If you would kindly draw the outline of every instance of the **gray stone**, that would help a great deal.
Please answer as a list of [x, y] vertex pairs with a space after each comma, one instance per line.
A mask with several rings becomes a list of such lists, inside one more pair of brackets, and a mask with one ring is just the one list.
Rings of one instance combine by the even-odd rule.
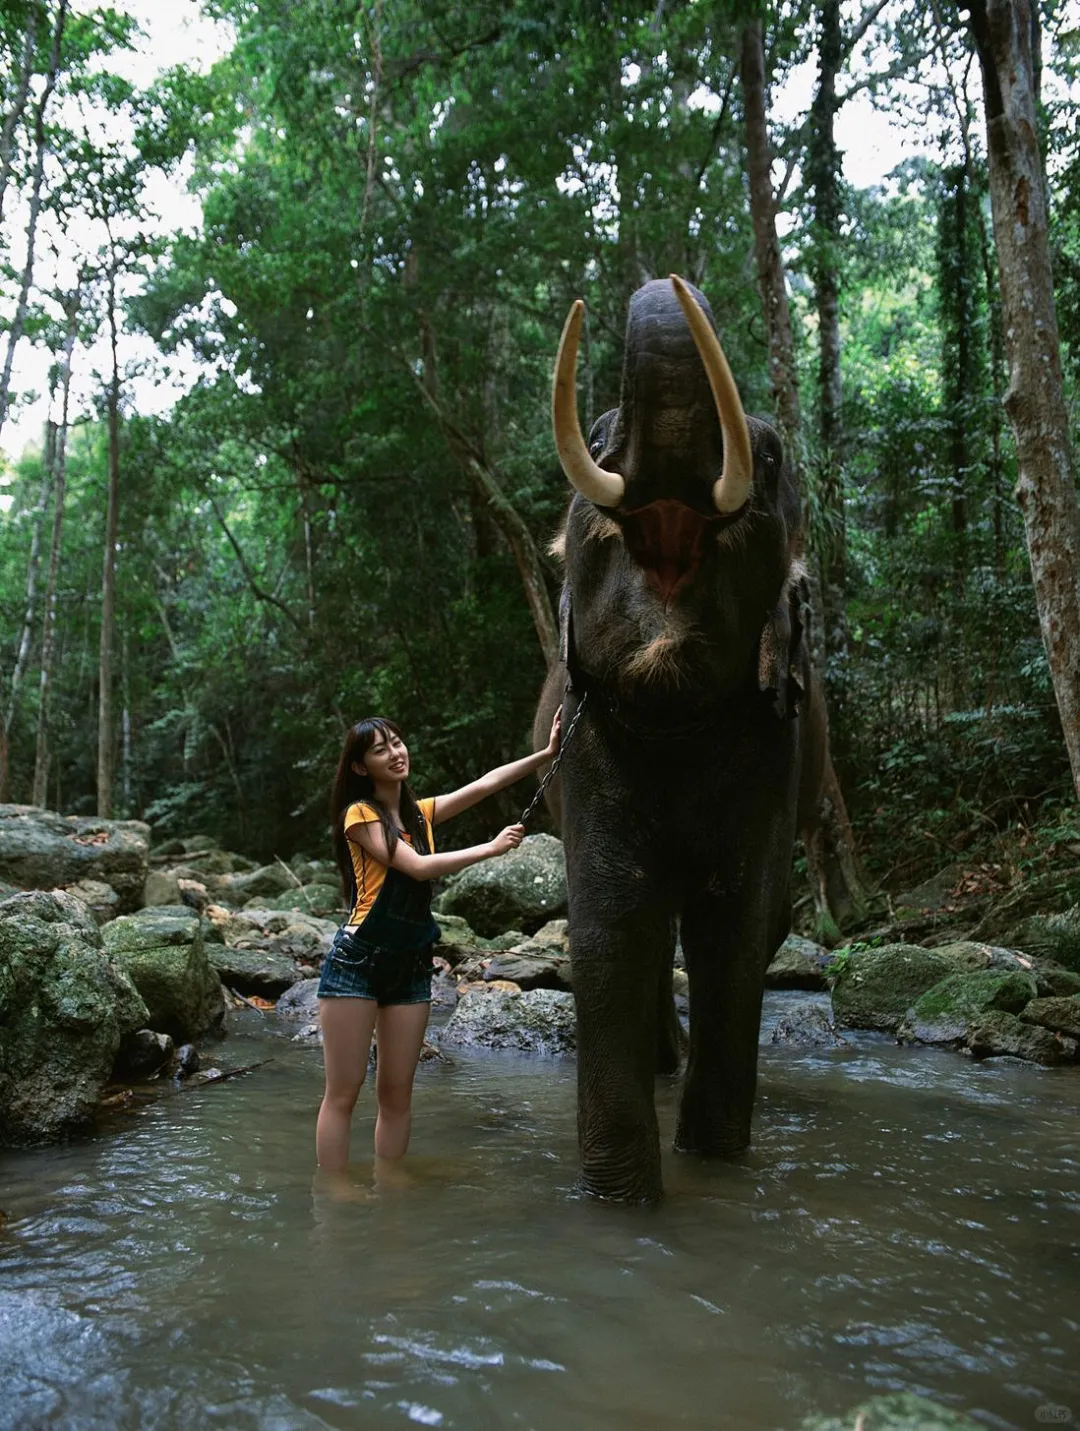
[[552, 948], [564, 953], [569, 953], [569, 941], [568, 920], [564, 918], [550, 920], [534, 933], [531, 940], [533, 944], [546, 948]]
[[1017, 1014], [1036, 996], [1035, 978], [1028, 973], [981, 971], [951, 974], [934, 985], [917, 999], [897, 1029], [899, 1041], [939, 1045], [958, 1045], [965, 1040], [971, 1027], [980, 1022], [987, 1012], [996, 1011]]
[[541, 988], [546, 989], [572, 990], [570, 957], [533, 943], [525, 943], [512, 950], [492, 956], [483, 972], [485, 981], [510, 980], [524, 990]]
[[576, 1046], [576, 1024], [573, 996], [568, 993], [550, 990], [535, 990], [521, 993], [494, 991], [488, 993], [465, 993], [439, 1036], [441, 1046], [511, 1050], [548, 1055], [572, 1053]]
[[502, 857], [481, 862], [468, 868], [452, 879], [435, 904], [440, 912], [459, 915], [481, 936], [490, 938], [510, 928], [531, 932], [566, 913], [567, 894], [561, 841], [550, 835], [540, 834], [526, 837], [519, 848]]
[[917, 998], [928, 989], [954, 971], [955, 966], [948, 958], [920, 946], [899, 943], [868, 950], [854, 951], [836, 959], [833, 970], [832, 997], [834, 1016], [840, 1026], [892, 1031], [896, 1029]]
[[768, 968], [765, 978], [765, 987], [773, 989], [799, 989], [813, 991], [824, 990], [827, 986], [828, 968], [832, 961], [832, 954], [819, 944], [796, 935], [790, 935], [780, 947]]
[[833, 1047], [846, 1045], [847, 1041], [838, 1033], [826, 1010], [816, 1003], [808, 1001], [786, 1011], [778, 1017], [770, 1033], [769, 1043], [800, 1047]]
[[151, 870], [148, 874], [143, 894], [143, 906], [160, 907], [180, 904], [183, 902], [178, 878], [173, 872], [161, 870]]
[[276, 1013], [282, 1018], [296, 1020], [309, 1020], [318, 1017], [318, 980], [302, 980], [292, 986], [281, 995], [276, 1004]]
[[112, 886], [101, 880], [85, 878], [65, 888], [68, 892], [88, 907], [99, 925], [105, 924], [120, 913], [120, 898]]
[[169, 1034], [178, 1043], [196, 1039], [221, 1028], [224, 1018], [224, 1004], [219, 976], [209, 962], [197, 916], [185, 908], [173, 906], [164, 908], [148, 908], [113, 921], [103, 931], [109, 954], [126, 970], [146, 1002], [150, 1017], [143, 1021], [156, 1031]]
[[0, 1144], [23, 1144], [59, 1140], [91, 1120], [110, 1074], [123, 1037], [147, 1023], [147, 1007], [129, 978], [104, 949], [101, 933], [90, 911], [70, 894], [59, 891], [19, 893], [0, 904]]
[[256, 869], [248, 873], [234, 875], [224, 884], [221, 891], [238, 903], [243, 905], [257, 896], [271, 896], [298, 888], [297, 880], [285, 865], [274, 863]]
[[966, 1035], [966, 1046], [973, 1058], [980, 1059], [996, 1056], [1009, 1056], [1044, 1065], [1053, 1065], [1076, 1062], [1079, 1046], [1077, 1040], [1025, 1021], [1020, 1017], [1004, 1011], [991, 1010], [973, 1022]]
[[243, 949], [216, 943], [207, 946], [208, 959], [224, 984], [230, 989], [241, 994], [274, 999], [305, 977], [291, 958], [262, 949]]
[[66, 887], [86, 878], [103, 881], [117, 891], [120, 913], [139, 907], [148, 867], [150, 826], [137, 821], [113, 821], [62, 815], [32, 806], [0, 805], [0, 880], [22, 889], [50, 889]]

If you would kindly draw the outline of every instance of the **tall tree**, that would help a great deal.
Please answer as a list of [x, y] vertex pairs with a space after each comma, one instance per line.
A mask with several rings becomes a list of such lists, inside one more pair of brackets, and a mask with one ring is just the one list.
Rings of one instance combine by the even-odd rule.
[[1036, 70], [1038, 15], [1030, 0], [973, 0], [967, 8], [983, 75], [992, 212], [998, 257], [1010, 382], [1005, 404], [1015, 436], [1019, 468], [1017, 496], [1023, 515], [1042, 634], [1077, 795], [1080, 799], [1080, 517], [1064, 389], [1050, 255], [1046, 178], [1039, 140]]
[[115, 649], [116, 556], [119, 506], [120, 445], [119, 416], [120, 392], [120, 372], [118, 351], [117, 278], [122, 262], [110, 234], [110, 247], [106, 271], [106, 317], [108, 325], [111, 366], [106, 399], [108, 435], [108, 474], [102, 581], [98, 696], [97, 814], [105, 819], [111, 815], [115, 736], [113, 725], [113, 673]]

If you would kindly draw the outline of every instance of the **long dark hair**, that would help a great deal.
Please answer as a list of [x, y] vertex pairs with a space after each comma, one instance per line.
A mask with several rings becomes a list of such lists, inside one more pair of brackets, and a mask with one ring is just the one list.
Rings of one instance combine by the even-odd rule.
[[402, 784], [399, 810], [402, 829], [395, 827], [388, 812], [375, 795], [371, 776], [357, 774], [352, 764], [362, 764], [367, 752], [378, 738], [403, 737], [400, 729], [394, 722], [374, 715], [360, 720], [348, 732], [331, 789], [330, 812], [334, 856], [340, 872], [346, 894], [354, 889], [355, 877], [345, 832], [344, 817], [349, 806], [360, 800], [376, 811], [386, 839], [388, 855], [392, 859], [401, 832], [411, 835], [413, 849], [422, 854], [430, 853], [426, 825], [415, 796], [407, 783]]

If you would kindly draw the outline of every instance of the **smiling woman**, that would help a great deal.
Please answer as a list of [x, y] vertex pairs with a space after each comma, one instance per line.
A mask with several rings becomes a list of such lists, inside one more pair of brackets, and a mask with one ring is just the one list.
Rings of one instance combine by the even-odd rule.
[[435, 854], [434, 827], [537, 770], [556, 755], [561, 716], [556, 713], [547, 746], [535, 754], [499, 767], [448, 795], [418, 800], [409, 786], [410, 758], [400, 727], [378, 715], [360, 720], [348, 732], [332, 787], [331, 812], [335, 856], [350, 900], [350, 913], [326, 958], [318, 990], [324, 1045], [326, 1088], [318, 1119], [317, 1154], [320, 1167], [338, 1173], [346, 1168], [352, 1112], [365, 1078], [372, 1037], [378, 1033], [376, 1156], [397, 1160], [406, 1153], [410, 1139], [412, 1086], [430, 1007], [432, 963], [430, 953], [441, 932], [431, 913], [431, 881], [517, 848], [525, 835], [523, 825], [507, 826], [493, 841], [445, 854]]

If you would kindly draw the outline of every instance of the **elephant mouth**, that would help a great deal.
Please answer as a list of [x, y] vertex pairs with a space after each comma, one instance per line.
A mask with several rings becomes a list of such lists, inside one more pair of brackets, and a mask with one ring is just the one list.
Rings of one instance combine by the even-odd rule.
[[644, 572], [647, 580], [666, 606], [696, 573], [704, 554], [708, 533], [718, 525], [717, 517], [707, 517], [678, 501], [664, 498], [620, 516], [627, 551]]

